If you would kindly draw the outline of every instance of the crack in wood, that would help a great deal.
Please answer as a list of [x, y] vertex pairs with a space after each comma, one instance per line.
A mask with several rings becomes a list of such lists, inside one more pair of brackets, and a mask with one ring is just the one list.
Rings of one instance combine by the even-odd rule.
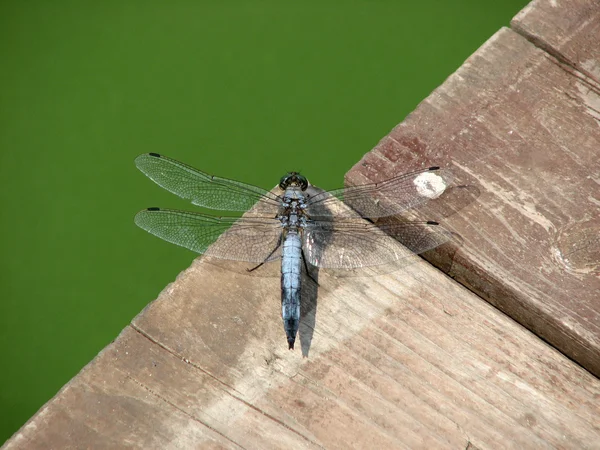
[[154, 391], [149, 387], [129, 374], [125, 374], [125, 378], [129, 379], [146, 391], [160, 400], [169, 405], [194, 421], [203, 425], [212, 431], [216, 433], [230, 442], [242, 449], [246, 449], [244, 447], [229, 437], [202, 420], [187, 412], [183, 409], [174, 403], [163, 396], [159, 394]]
[[[133, 324], [129, 324], [133, 329], [151, 342], [179, 359], [184, 361], [196, 369], [200, 371], [227, 388], [231, 389], [232, 392], [221, 388], [222, 392], [238, 401], [247, 407], [259, 413], [302, 438], [313, 445], [320, 448], [324, 448], [303, 434], [267, 412], [259, 408], [240, 397], [243, 393], [239, 392], [233, 387], [218, 378], [186, 358], [162, 344], [140, 329]], [[180, 409], [171, 402], [147, 388], [144, 384], [138, 381], [126, 374], [126, 377], [130, 378], [148, 390], [148, 391], [162, 400], [178, 409]], [[210, 426], [205, 424], [198, 419], [198, 421], [212, 429]], [[233, 392], [237, 392], [240, 396], [234, 395]]]
[[129, 325], [138, 333], [147, 339], [154, 344], [163, 349], [172, 355], [190, 365], [196, 369], [202, 372], [212, 379], [216, 381], [220, 384], [225, 386], [233, 391], [237, 392], [241, 395], [243, 394], [238, 391], [232, 386], [223, 381], [206, 370], [201, 367], [197, 365], [187, 358], [164, 345], [153, 338], [148, 334], [133, 324]]

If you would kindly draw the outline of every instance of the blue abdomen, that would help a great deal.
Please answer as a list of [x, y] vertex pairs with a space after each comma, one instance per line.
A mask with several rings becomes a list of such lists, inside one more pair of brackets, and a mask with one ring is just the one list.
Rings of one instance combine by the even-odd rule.
[[301, 283], [301, 241], [298, 232], [294, 230], [290, 230], [286, 233], [282, 251], [281, 281], [282, 295], [282, 316], [284, 327], [287, 337], [289, 348], [293, 349], [296, 336], [299, 327], [300, 315]]

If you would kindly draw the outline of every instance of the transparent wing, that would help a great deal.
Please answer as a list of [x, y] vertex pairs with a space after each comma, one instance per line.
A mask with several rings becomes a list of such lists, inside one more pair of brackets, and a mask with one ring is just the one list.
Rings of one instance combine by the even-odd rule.
[[343, 268], [347, 269], [385, 264], [407, 258], [434, 248], [446, 242], [452, 238], [452, 233], [445, 229], [436, 222], [397, 222], [380, 225], [369, 223], [361, 219], [336, 222], [322, 221], [312, 221], [305, 230], [303, 236], [303, 249], [307, 261], [316, 266], [326, 268]]
[[270, 261], [281, 256], [278, 249], [281, 233], [281, 223], [276, 219], [217, 217], [197, 213], [155, 208], [140, 211], [135, 217], [135, 222], [138, 226], [168, 242], [176, 244], [198, 253], [229, 260], [256, 262]]
[[[400, 213], [441, 195], [452, 182], [452, 176], [448, 170], [437, 167], [432, 167], [427, 169], [408, 173], [381, 182], [332, 190], [313, 195], [307, 202], [307, 213], [309, 217], [319, 220], [331, 220], [331, 215], [329, 211], [340, 199], [363, 217], [374, 218], [396, 215]], [[336, 217], [351, 217], [356, 216], [354, 212], [348, 210], [336, 212]]]
[[280, 203], [279, 196], [261, 188], [233, 180], [212, 176], [177, 161], [155, 153], [140, 154], [135, 160], [137, 168], [160, 186], [181, 197], [190, 200], [193, 204], [207, 208], [225, 211], [246, 211], [260, 202], [255, 209], [260, 209], [264, 214], [268, 211], [276, 212]]

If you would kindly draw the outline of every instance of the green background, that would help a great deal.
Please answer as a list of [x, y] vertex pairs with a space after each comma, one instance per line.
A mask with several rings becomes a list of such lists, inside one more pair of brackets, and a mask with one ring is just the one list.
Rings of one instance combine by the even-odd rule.
[[136, 170], [132, 160], [142, 152], [160, 152], [207, 172], [271, 188], [285, 171], [300, 170], [319, 187], [332, 188], [342, 184], [344, 174], [491, 35], [504, 25], [528, 2], [521, 0], [322, 1], [98, 1], [0, 1], [0, 199], [1, 203], [0, 332], [0, 444], [30, 417], [127, 325], [129, 321], [191, 262], [195, 254], [159, 240], [135, 227], [132, 216], [140, 209], [151, 206], [192, 209], [186, 202], [160, 189]]

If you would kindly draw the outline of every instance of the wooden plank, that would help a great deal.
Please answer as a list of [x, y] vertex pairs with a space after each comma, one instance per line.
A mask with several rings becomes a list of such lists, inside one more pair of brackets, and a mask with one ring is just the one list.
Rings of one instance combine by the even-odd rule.
[[[560, 2], [544, 0], [534, 0], [512, 20], [511, 25], [514, 30], [557, 59], [567, 66], [562, 68], [569, 70], [569, 66], [575, 69], [571, 74], [584, 80], [587, 76], [597, 85], [600, 81], [600, 9], [597, 0], [564, 0]], [[597, 105], [594, 109], [598, 111]]]
[[[135, 319], [129, 327], [2, 447], [6, 449], [67, 448], [419, 448], [597, 448], [600, 441], [600, 380], [452, 280], [422, 261], [384, 275], [345, 278], [322, 269], [317, 275], [319, 287], [305, 278], [299, 351], [288, 351], [279, 316], [279, 281], [276, 263], [249, 274], [240, 266], [200, 258]], [[456, 208], [434, 202], [420, 213], [443, 216], [464, 241], [449, 267], [450, 248], [431, 256], [451, 273], [534, 329], [565, 340], [561, 349], [593, 371], [597, 352], [597, 249], [599, 164], [595, 153], [600, 147], [591, 84], [511, 30], [501, 30], [349, 174], [349, 180], [382, 179], [411, 167], [449, 162], [455, 168], [457, 182], [479, 187], [478, 203], [468, 205], [457, 198]]]
[[[347, 181], [351, 184], [382, 180], [416, 167], [438, 165], [451, 167], [456, 176], [456, 182], [477, 187], [481, 194], [477, 201], [450, 217], [434, 205], [426, 211], [435, 219], [439, 218], [462, 238], [462, 245], [453, 249], [453, 261], [444, 254], [449, 248], [428, 255], [429, 259], [462, 283], [598, 376], [600, 372], [600, 124], [600, 87], [595, 80], [562, 63], [515, 32], [505, 28], [497, 33], [424, 101], [348, 174]], [[577, 56], [568, 41], [588, 42], [581, 52], [587, 62], [573, 63], [574, 67], [586, 66], [590, 75], [599, 73], [600, 9], [575, 13], [566, 4], [563, 17], [586, 21], [557, 31], [565, 59]], [[535, 24], [543, 23], [543, 18], [531, 7], [518, 19], [531, 30], [535, 29], [530, 20], [536, 13]], [[561, 14], [559, 9], [544, 27], [545, 32], [552, 30]], [[595, 32], [594, 37], [580, 35]]]
[[200, 258], [140, 314], [124, 332], [4, 445], [4, 449], [87, 448], [453, 448], [592, 448], [600, 442], [599, 413], [600, 381], [476, 296], [421, 260], [390, 274], [361, 278], [342, 278], [320, 270], [318, 289], [306, 278], [303, 302], [305, 309], [300, 332], [301, 351], [288, 351], [280, 320], [277, 264], [270, 265], [260, 276], [230, 265], [218, 265]]

